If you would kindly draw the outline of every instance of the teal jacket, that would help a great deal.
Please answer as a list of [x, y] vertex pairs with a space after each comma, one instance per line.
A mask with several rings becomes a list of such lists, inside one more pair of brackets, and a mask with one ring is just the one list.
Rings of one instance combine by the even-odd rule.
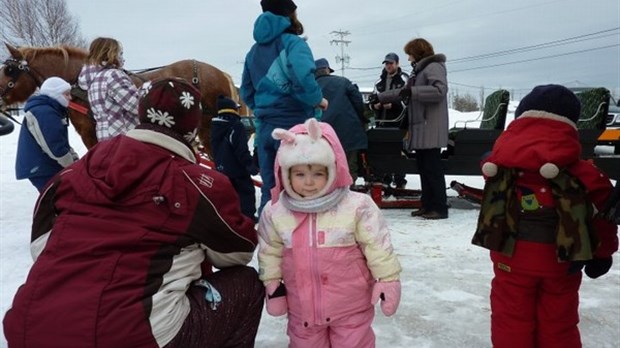
[[322, 99], [321, 89], [317, 83], [314, 74], [315, 68], [313, 55], [305, 40], [295, 34], [286, 32], [291, 24], [289, 17], [275, 15], [269, 11], [260, 15], [255, 22], [253, 36], [256, 42], [246, 55], [240, 93], [242, 99], [254, 113], [255, 117], [262, 123], [268, 123], [277, 127], [288, 128], [303, 122], [308, 118], [320, 116], [320, 109], [315, 109]]

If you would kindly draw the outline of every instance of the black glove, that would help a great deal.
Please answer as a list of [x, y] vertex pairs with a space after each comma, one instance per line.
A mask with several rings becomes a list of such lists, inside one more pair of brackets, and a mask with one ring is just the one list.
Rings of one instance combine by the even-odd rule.
[[402, 101], [403, 100], [404, 102], [408, 101], [411, 96], [411, 88], [407, 87], [405, 87], [400, 90], [399, 95]]
[[610, 256], [605, 258], [595, 258], [586, 262], [585, 267], [585, 271], [586, 275], [590, 278], [595, 279], [607, 273], [612, 265], [612, 257]]
[[379, 103], [379, 99], [377, 94], [375, 93], [373, 93], [369, 95], [367, 99], [369, 104], [373, 105], [377, 103]]

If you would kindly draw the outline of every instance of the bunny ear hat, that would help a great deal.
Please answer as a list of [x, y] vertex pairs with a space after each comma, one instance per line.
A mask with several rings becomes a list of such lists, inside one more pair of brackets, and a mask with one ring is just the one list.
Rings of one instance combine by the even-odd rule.
[[344, 151], [332, 127], [328, 123], [318, 122], [315, 118], [310, 118], [303, 124], [297, 125], [289, 130], [277, 128], [272, 133], [273, 138], [281, 141], [279, 149], [276, 156], [274, 172], [276, 177], [276, 183], [272, 191], [272, 202], [276, 202], [281, 191], [285, 190], [290, 196], [296, 199], [304, 199], [293, 191], [290, 183], [289, 172], [291, 167], [299, 164], [320, 165], [327, 167], [328, 173], [328, 180], [325, 188], [315, 196], [308, 198], [316, 198], [324, 195], [339, 187], [348, 187], [353, 183], [349, 172]]

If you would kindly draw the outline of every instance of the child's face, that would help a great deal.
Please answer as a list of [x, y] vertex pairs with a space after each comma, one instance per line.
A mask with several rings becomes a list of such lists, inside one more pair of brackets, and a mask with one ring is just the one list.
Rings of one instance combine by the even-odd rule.
[[292, 189], [296, 193], [303, 197], [310, 197], [317, 194], [326, 186], [328, 178], [328, 170], [326, 166], [320, 165], [311, 165], [304, 164], [292, 166], [290, 169], [289, 175]]

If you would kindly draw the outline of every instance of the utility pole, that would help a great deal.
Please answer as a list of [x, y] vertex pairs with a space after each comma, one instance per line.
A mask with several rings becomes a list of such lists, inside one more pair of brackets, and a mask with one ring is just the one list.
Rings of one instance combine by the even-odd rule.
[[341, 53], [340, 56], [336, 56], [336, 62], [341, 64], [341, 75], [344, 76], [345, 62], [348, 66], [350, 60], [350, 56], [344, 53], [344, 46], [348, 46], [351, 41], [343, 39], [347, 36], [350, 35], [350, 31], [343, 31], [342, 29], [338, 31], [332, 31], [330, 34], [337, 36], [339, 39], [330, 40], [330, 44], [335, 44], [340, 46]]

